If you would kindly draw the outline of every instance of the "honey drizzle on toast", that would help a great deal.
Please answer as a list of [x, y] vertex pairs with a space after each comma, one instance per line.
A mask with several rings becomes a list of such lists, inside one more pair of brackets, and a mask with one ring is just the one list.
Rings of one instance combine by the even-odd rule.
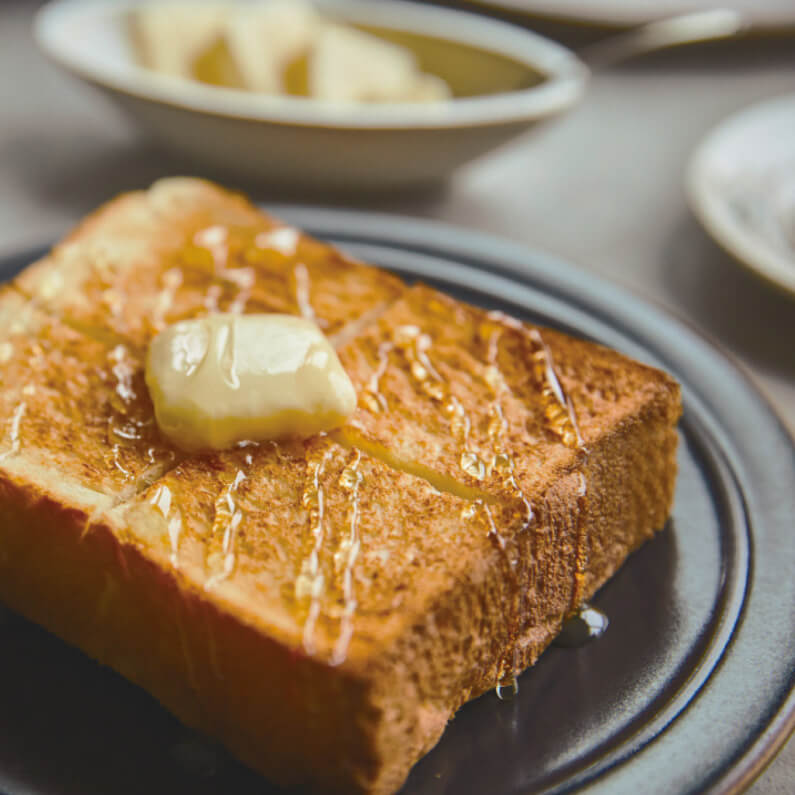
[[[442, 403], [442, 408], [449, 419], [451, 432], [463, 447], [458, 464], [466, 474], [477, 480], [483, 480], [493, 469], [500, 473], [503, 480], [518, 497], [524, 509], [524, 527], [528, 526], [534, 516], [532, 506], [515, 478], [513, 460], [504, 450], [504, 436], [506, 425], [500, 397], [509, 388], [498, 366], [498, 352], [500, 329], [491, 329], [488, 338], [487, 367], [484, 376], [494, 395], [490, 410], [493, 416], [489, 426], [489, 434], [494, 454], [489, 466], [470, 446], [471, 420], [460, 402], [452, 395], [429, 358], [430, 338], [411, 327], [402, 327], [404, 335], [410, 339], [402, 344], [399, 338], [396, 344], [407, 359], [412, 377], [419, 386], [431, 399]], [[505, 539], [497, 528], [490, 506], [484, 500], [476, 500], [466, 513], [470, 519], [481, 514], [486, 524], [488, 537], [494, 542], [504, 558], [507, 568], [506, 574], [512, 582], [520, 603], [526, 598], [526, 585], [519, 582], [516, 571], [517, 562], [511, 555]], [[517, 688], [516, 677], [519, 663], [516, 643], [518, 639], [520, 609], [508, 609], [507, 622], [511, 648], [497, 661], [497, 688], [503, 690], [507, 681], [514, 692]], [[426, 386], [429, 374], [434, 379], [430, 389]]]
[[214, 272], [222, 271], [227, 267], [229, 256], [229, 229], [223, 225], [217, 224], [198, 230], [193, 237], [193, 245], [210, 253]]
[[[472, 479], [481, 480], [495, 471], [518, 498], [523, 510], [523, 527], [529, 526], [534, 516], [532, 505], [516, 479], [513, 460], [504, 447], [507, 425], [502, 406], [502, 397], [510, 390], [498, 363], [498, 352], [502, 328], [484, 323], [487, 348], [485, 371], [472, 373], [484, 379], [493, 393], [493, 399], [489, 407], [492, 417], [487, 429], [493, 453], [490, 463], [486, 463], [472, 447], [470, 438], [472, 422], [463, 405], [450, 391], [449, 387], [430, 358], [431, 338], [418, 327], [410, 325], [398, 327], [391, 340], [379, 346], [377, 364], [364, 391], [362, 401], [366, 408], [374, 412], [386, 407], [386, 400], [379, 388], [380, 380], [386, 370], [390, 354], [396, 349], [402, 355], [415, 386], [442, 409], [448, 420], [451, 433], [461, 446], [459, 466]], [[520, 606], [527, 597], [528, 584], [520, 582], [516, 572], [517, 561], [513, 558], [505, 538], [499, 531], [489, 504], [484, 499], [476, 499], [462, 511], [462, 518], [485, 523], [487, 534], [505, 559], [506, 575], [512, 582], [519, 604], [511, 606], [506, 617], [510, 648], [497, 662], [497, 687], [503, 694], [507, 686], [513, 691], [517, 690], [516, 677], [519, 665], [518, 646]], [[554, 377], [550, 358], [548, 378]], [[556, 378], [557, 394], [562, 391]], [[541, 352], [547, 353], [544, 345]]]
[[[221, 550], [212, 550], [207, 552], [207, 564], [210, 574], [204, 586], [207, 591], [233, 574], [236, 563], [235, 542], [238, 529], [244, 517], [243, 511], [238, 505], [236, 494], [240, 486], [248, 477], [244, 469], [238, 468], [232, 481], [224, 487], [215, 502], [215, 512], [210, 537], [210, 545], [217, 546], [220, 537]], [[251, 466], [252, 456], [248, 453], [245, 457], [246, 465]]]
[[156, 447], [152, 443], [157, 440], [157, 433], [151, 408], [146, 399], [138, 393], [135, 382], [136, 377], [141, 375], [140, 365], [124, 344], [117, 344], [108, 353], [110, 385], [112, 390], [110, 401], [110, 412], [107, 418], [107, 437], [112, 464], [123, 476], [124, 483], [135, 480], [136, 474], [129, 471], [122, 461], [123, 448], [146, 446], [146, 454], [150, 464], [155, 465], [159, 463], [171, 464], [176, 456], [172, 448]]
[[339, 479], [339, 486], [349, 494], [348, 521], [348, 534], [341, 539], [338, 549], [334, 555], [335, 572], [341, 571], [341, 588], [344, 605], [340, 623], [339, 635], [331, 659], [331, 665], [338, 665], [344, 662], [353, 632], [355, 613], [357, 606], [354, 588], [354, 569], [361, 547], [361, 542], [358, 529], [359, 517], [359, 490], [363, 477], [359, 467], [361, 460], [361, 451], [356, 449], [351, 463], [344, 468]]
[[305, 264], [299, 262], [294, 266], [293, 271], [295, 286], [295, 299], [301, 315], [305, 318], [314, 322], [318, 322], [310, 299], [310, 279], [308, 270]]
[[375, 414], [381, 411], [387, 411], [389, 407], [385, 396], [380, 391], [380, 382], [388, 366], [389, 361], [389, 357], [394, 348], [394, 344], [388, 341], [380, 344], [378, 348], [376, 369], [372, 373], [364, 390], [360, 395], [360, 399], [366, 408]]
[[[487, 332], [487, 366], [484, 377], [494, 396], [489, 408], [492, 418], [488, 426], [488, 435], [492, 442], [493, 454], [490, 470], [498, 472], [505, 483], [517, 496], [525, 511], [525, 529], [534, 519], [533, 507], [515, 478], [513, 457], [505, 449], [505, 436], [507, 425], [502, 406], [502, 395], [511, 392], [497, 361], [502, 330], [499, 326], [488, 329], [482, 328], [480, 333]], [[506, 700], [518, 694], [519, 654], [517, 644], [520, 631], [519, 617], [529, 589], [529, 578], [525, 577], [522, 582], [514, 573], [513, 578], [518, 601], [517, 609], [509, 611], [509, 631], [510, 639], [507, 650], [503, 654], [497, 664], [497, 679], [496, 692], [499, 698]], [[516, 565], [514, 561], [509, 561], [512, 571]]]
[[529, 525], [533, 518], [533, 507], [516, 480], [514, 472], [514, 459], [505, 449], [504, 439], [507, 427], [501, 400], [503, 394], [511, 391], [498, 364], [499, 343], [502, 333], [501, 329], [493, 328], [488, 332], [487, 365], [485, 379], [487, 384], [493, 392], [494, 398], [489, 408], [492, 418], [488, 426], [488, 435], [491, 440], [494, 455], [489, 470], [496, 470], [522, 503], [526, 512], [526, 521]]
[[174, 498], [173, 492], [165, 483], [161, 483], [155, 490], [149, 500], [150, 504], [157, 508], [167, 523], [167, 531], [170, 548], [170, 561], [175, 568], [179, 568], [179, 545], [183, 529], [182, 509]]
[[286, 226], [282, 226], [257, 234], [254, 240], [255, 246], [261, 249], [268, 250], [274, 250], [288, 257], [295, 255], [300, 237], [300, 232], [293, 227]]
[[25, 401], [21, 401], [15, 408], [8, 425], [9, 425], [8, 437], [10, 442], [10, 448], [0, 454], [0, 461], [13, 456], [19, 452], [21, 443], [20, 434], [20, 429], [21, 423], [27, 409], [27, 405]]
[[[232, 313], [243, 313], [250, 298], [257, 279], [255, 269], [248, 266], [232, 267], [232, 261], [255, 262], [260, 259], [263, 251], [277, 251], [285, 257], [295, 257], [301, 233], [291, 227], [281, 227], [266, 231], [260, 231], [215, 225], [199, 230], [193, 237], [192, 243], [184, 252], [189, 263], [195, 260], [209, 264], [215, 277], [224, 282], [234, 285], [238, 291], [225, 310]], [[318, 318], [311, 303], [311, 285], [309, 271], [305, 263], [299, 262], [293, 266], [294, 297], [297, 313], [323, 327], [327, 324], [322, 318]], [[224, 290], [219, 284], [211, 284], [208, 288], [204, 306], [211, 312], [219, 311], [218, 300]]]
[[541, 385], [541, 391], [545, 404], [545, 415], [550, 426], [559, 436], [564, 445], [571, 448], [583, 448], [584, 444], [580, 432], [572, 402], [563, 389], [556, 371], [552, 356], [538, 329], [530, 329], [527, 333], [535, 348], [532, 354], [536, 379]]
[[[237, 289], [237, 293], [225, 310], [231, 313], [242, 314], [249, 300], [256, 281], [256, 274], [253, 268], [245, 266], [239, 267], [230, 267], [232, 255], [232, 242], [230, 238], [230, 229], [220, 225], [214, 225], [200, 230], [193, 236], [193, 245], [208, 252], [212, 263], [212, 270], [215, 277], [224, 282], [234, 285]], [[217, 300], [221, 292], [220, 285], [209, 285], [205, 306], [212, 312], [218, 311]]]
[[315, 650], [314, 632], [316, 623], [320, 613], [321, 603], [324, 587], [324, 576], [320, 567], [320, 556], [325, 540], [326, 530], [325, 526], [324, 489], [322, 481], [326, 466], [332, 455], [331, 449], [326, 448], [320, 458], [307, 458], [307, 478], [302, 497], [302, 503], [309, 513], [311, 548], [301, 564], [300, 572], [295, 584], [295, 597], [301, 602], [309, 598], [309, 604], [303, 628], [303, 645], [307, 654], [313, 654]]
[[403, 355], [412, 379], [421, 392], [441, 407], [449, 422], [450, 431], [461, 447], [459, 461], [459, 467], [474, 480], [483, 480], [486, 475], [486, 465], [470, 444], [471, 421], [465, 409], [458, 399], [450, 393], [449, 386], [432, 363], [428, 354], [432, 342], [430, 336], [416, 326], [406, 325], [397, 328], [394, 335], [394, 347]]
[[256, 275], [253, 269], [249, 267], [244, 267], [240, 268], [227, 268], [217, 271], [217, 276], [227, 282], [234, 284], [238, 291], [234, 298], [229, 304], [227, 308], [227, 312], [238, 314], [244, 313], [246, 305], [251, 296], [251, 293], [256, 281]]
[[111, 363], [111, 373], [115, 380], [114, 387], [115, 397], [111, 400], [113, 410], [108, 418], [108, 440], [111, 446], [111, 453], [114, 466], [123, 474], [125, 480], [130, 480], [133, 476], [121, 463], [121, 448], [123, 444], [137, 441], [142, 438], [140, 422], [130, 415], [137, 396], [133, 383], [135, 369], [130, 360], [126, 346], [119, 344], [109, 352], [108, 357]]
[[[499, 312], [489, 312], [489, 319], [520, 333], [530, 346], [533, 377], [541, 395], [546, 424], [567, 448], [582, 450], [587, 460], [588, 452], [580, 432], [573, 403], [565, 391], [556, 370], [552, 354], [538, 329], [530, 328], [511, 317]], [[582, 600], [588, 562], [586, 539], [588, 504], [587, 481], [584, 473], [580, 470], [574, 517], [574, 567], [569, 612], [573, 612]], [[500, 697], [507, 688], [506, 682], [511, 685], [510, 693], [514, 694], [519, 690], [515, 675], [518, 668], [518, 650], [514, 647], [513, 658], [510, 662], [504, 657], [499, 667], [503, 672], [502, 679], [498, 678], [497, 692]], [[489, 343], [489, 366], [497, 366], [497, 342], [492, 334]], [[489, 382], [498, 385], [494, 392], [499, 395], [499, 369], [489, 371], [493, 377]], [[511, 669], [510, 679], [506, 674]], [[499, 460], [495, 454], [495, 463]], [[501, 427], [495, 423], [494, 428]]]
[[[581, 450], [585, 455], [587, 462], [588, 451], [581, 436], [573, 404], [561, 385], [551, 354], [538, 329], [530, 329], [527, 333], [528, 338], [535, 346], [533, 353], [533, 368], [536, 379], [542, 386], [542, 395], [545, 400], [545, 414], [549, 425], [559, 436], [563, 444], [569, 448]], [[588, 555], [586, 547], [586, 532], [588, 508], [588, 484], [584, 473], [580, 470], [579, 477], [580, 482], [576, 497], [575, 528], [574, 569], [569, 613], [574, 612], [582, 599], [588, 561]]]
[[177, 291], [182, 284], [184, 279], [183, 273], [181, 269], [177, 267], [173, 267], [164, 272], [161, 278], [162, 288], [157, 295], [157, 298], [153, 314], [152, 326], [156, 333], [162, 331], [167, 325], [166, 318], [173, 306]]
[[[550, 427], [557, 432], [564, 445], [570, 448], [582, 450], [587, 460], [588, 452], [580, 433], [573, 404], [563, 389], [555, 369], [553, 358], [538, 329], [530, 329], [528, 333], [529, 338], [536, 346], [533, 354], [534, 370], [537, 381], [542, 383], [542, 395], [545, 399], [545, 413]], [[588, 510], [588, 484], [584, 473], [580, 470], [579, 475], [580, 482], [576, 497], [574, 567], [569, 613], [575, 611], [583, 595], [588, 559], [586, 544], [586, 521]]]

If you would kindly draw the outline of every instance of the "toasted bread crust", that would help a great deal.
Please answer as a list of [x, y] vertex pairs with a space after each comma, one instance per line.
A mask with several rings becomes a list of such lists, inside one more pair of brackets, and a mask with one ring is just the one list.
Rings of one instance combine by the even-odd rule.
[[[221, 740], [237, 757], [280, 784], [324, 791], [388, 793], [397, 790], [418, 758], [435, 744], [457, 707], [535, 662], [569, 613], [595, 593], [633, 551], [665, 523], [673, 498], [680, 389], [668, 376], [593, 344], [467, 306], [424, 286], [406, 289], [397, 280], [290, 230], [273, 244], [272, 231], [286, 229], [237, 196], [198, 180], [170, 180], [116, 200], [89, 217], [52, 255], [26, 271], [0, 297], [0, 599], [148, 690], [184, 722]], [[226, 300], [242, 311], [311, 312], [333, 336], [360, 398], [352, 423], [330, 436], [187, 457], [158, 439], [141, 379], [142, 353], [160, 324], [223, 307]]]

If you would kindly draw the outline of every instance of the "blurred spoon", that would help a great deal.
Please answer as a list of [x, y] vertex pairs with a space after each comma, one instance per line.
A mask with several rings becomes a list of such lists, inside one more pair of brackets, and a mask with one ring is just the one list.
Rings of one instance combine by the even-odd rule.
[[706, 11], [683, 14], [643, 24], [628, 31], [613, 35], [580, 49], [577, 54], [592, 69], [601, 69], [643, 54], [675, 46], [731, 38], [747, 28], [748, 23], [739, 12], [728, 9], [714, 9]]

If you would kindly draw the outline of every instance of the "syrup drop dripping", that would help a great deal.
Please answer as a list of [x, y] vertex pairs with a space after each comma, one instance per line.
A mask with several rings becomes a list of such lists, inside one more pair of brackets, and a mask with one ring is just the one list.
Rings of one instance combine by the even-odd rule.
[[609, 626], [609, 618], [604, 612], [584, 603], [572, 616], [565, 621], [560, 633], [553, 642], [556, 646], [567, 648], [578, 648], [597, 638], [601, 637]]
[[519, 684], [516, 676], [512, 676], [497, 685], [494, 692], [501, 701], [511, 701], [515, 699], [519, 692]]

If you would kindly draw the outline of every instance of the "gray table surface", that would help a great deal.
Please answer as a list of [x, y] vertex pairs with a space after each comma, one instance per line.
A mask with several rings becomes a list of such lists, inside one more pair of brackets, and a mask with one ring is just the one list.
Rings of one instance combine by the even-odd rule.
[[[741, 365], [769, 399], [792, 432], [795, 425], [795, 300], [779, 294], [741, 269], [708, 238], [688, 211], [681, 182], [688, 156], [708, 129], [735, 110], [762, 99], [795, 90], [795, 39], [730, 43], [660, 54], [597, 75], [584, 102], [568, 116], [461, 171], [449, 185], [431, 194], [348, 201], [349, 205], [445, 221], [498, 234], [550, 252], [609, 279], [662, 306], [709, 337]], [[201, 166], [162, 154], [102, 98], [52, 68], [35, 49], [28, 31], [37, 2], [6, 1], [0, 3], [0, 256], [53, 241], [89, 210], [122, 190], [144, 186], [162, 175], [180, 173], [207, 174]], [[795, 743], [793, 739], [749, 790], [756, 795], [795, 793]], [[283, 196], [258, 186], [242, 185], [259, 200], [329, 202], [316, 196]]]

